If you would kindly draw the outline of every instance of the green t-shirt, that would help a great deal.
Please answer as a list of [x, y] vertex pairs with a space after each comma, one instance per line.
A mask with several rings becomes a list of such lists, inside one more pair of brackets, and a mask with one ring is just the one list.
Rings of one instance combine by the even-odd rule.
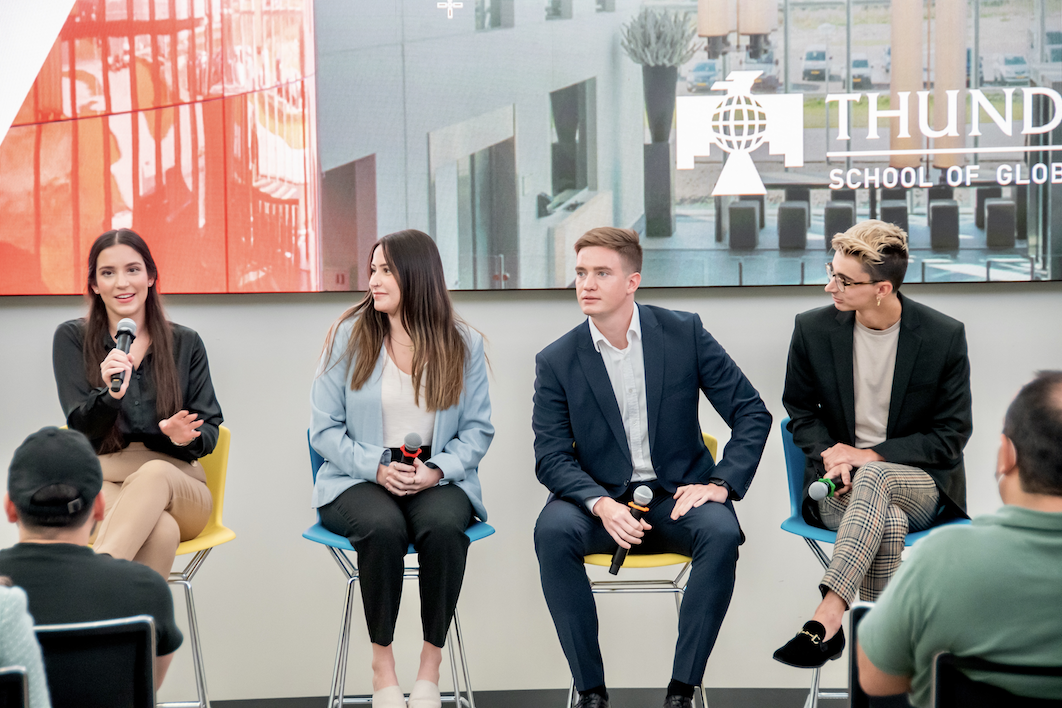
[[[910, 555], [859, 628], [859, 643], [874, 666], [891, 675], [912, 676], [911, 703], [921, 708], [930, 706], [933, 655], [944, 650], [959, 656], [975, 656], [1002, 664], [1062, 666], [1062, 513], [1039, 512], [1007, 505], [995, 513], [977, 518], [969, 525], [940, 528], [911, 548]], [[1062, 678], [1018, 676], [968, 672], [972, 679], [997, 685], [1016, 694], [1042, 698], [1062, 698]]]

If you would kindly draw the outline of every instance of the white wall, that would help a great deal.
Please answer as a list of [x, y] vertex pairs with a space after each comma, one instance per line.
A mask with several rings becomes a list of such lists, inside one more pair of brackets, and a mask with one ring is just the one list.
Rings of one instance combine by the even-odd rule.
[[[324, 333], [352, 296], [338, 294], [186, 296], [169, 299], [171, 317], [198, 330], [206, 342], [217, 392], [233, 435], [225, 520], [239, 537], [211, 554], [195, 584], [211, 694], [216, 699], [326, 695], [330, 676], [343, 590], [342, 576], [324, 549], [299, 537], [313, 519], [305, 435], [308, 390]], [[487, 336], [493, 368], [491, 391], [497, 435], [481, 469], [486, 503], [498, 534], [472, 546], [461, 606], [474, 686], [482, 690], [567, 687], [569, 677], [539, 588], [531, 530], [546, 493], [534, 476], [530, 423], [534, 353], [582, 320], [571, 291], [523, 292], [454, 294], [460, 313]], [[818, 565], [800, 539], [778, 530], [788, 508], [781, 444], [774, 428], [756, 480], [738, 512], [748, 539], [741, 553], [735, 597], [707, 672], [708, 685], [722, 687], [793, 687], [806, 685], [809, 674], [779, 665], [769, 657], [809, 617], [817, 598]], [[906, 286], [904, 292], [966, 322], [973, 370], [975, 436], [966, 450], [971, 512], [984, 513], [999, 506], [992, 475], [1001, 416], [1014, 392], [1039, 368], [1062, 368], [1062, 284]], [[780, 400], [788, 342], [795, 313], [829, 302], [817, 288], [655, 290], [642, 292], [641, 301], [696, 312], [754, 382], [778, 422], [784, 415]], [[62, 421], [50, 370], [50, 337], [57, 323], [83, 312], [79, 298], [0, 298], [0, 367], [7, 383], [0, 404], [0, 460], [4, 471], [15, 447], [30, 431]], [[602, 599], [603, 641], [610, 684], [620, 687], [662, 687], [668, 679], [674, 632], [674, 609], [665, 598]], [[413, 681], [420, 638], [416, 593], [408, 589], [396, 639], [401, 677], [407, 686]], [[369, 693], [369, 652], [358, 600], [348, 688]], [[167, 700], [192, 696], [194, 687], [186, 645], [181, 650], [159, 698]], [[624, 660], [630, 621], [638, 616], [646, 627], [638, 661]], [[837, 661], [825, 672], [824, 685], [844, 685], [844, 662]], [[726, 439], [725, 430], [705, 403], [701, 425]], [[0, 547], [15, 543], [14, 527], [0, 522]]]

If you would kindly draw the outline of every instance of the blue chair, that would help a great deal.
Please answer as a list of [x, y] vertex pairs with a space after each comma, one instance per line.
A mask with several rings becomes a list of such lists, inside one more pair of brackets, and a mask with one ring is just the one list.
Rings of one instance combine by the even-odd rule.
[[[803, 452], [795, 443], [791, 433], [787, 427], [790, 419], [786, 416], [780, 423], [787, 472], [790, 502], [790, 516], [780, 525], [783, 530], [803, 538], [825, 571], [829, 566], [830, 558], [819, 544], [824, 543], [836, 543], [836, 532], [810, 525], [803, 518], [801, 510], [804, 474], [806, 458]], [[849, 698], [848, 692], [823, 692], [819, 690], [820, 669], [813, 669], [811, 689], [804, 708], [817, 708], [819, 699], [834, 699], [845, 700]], [[925, 536], [934, 528], [945, 525], [970, 523], [968, 519], [954, 519], [936, 524], [928, 530], [908, 533], [905, 539], [905, 547], [909, 547]]]
[[[356, 563], [347, 553], [356, 553], [348, 539], [333, 533], [324, 528], [318, 515], [317, 522], [303, 533], [304, 538], [326, 546], [347, 579], [347, 585], [341, 630], [333, 672], [328, 708], [339, 708], [347, 704], [371, 704], [371, 697], [345, 697], [344, 691], [355, 585], [359, 577]], [[441, 694], [443, 701], [468, 708], [475, 708], [458, 615], [456, 610], [447, 640], [454, 692]], [[465, 532], [472, 543], [495, 533], [495, 529], [487, 523], [475, 521]], [[312, 472], [314, 481], [325, 459], [310, 445], [309, 449]], [[406, 564], [403, 578], [418, 578], [419, 567]], [[407, 554], [415, 554], [415, 547], [410, 543]], [[463, 686], [459, 681], [459, 667]]]

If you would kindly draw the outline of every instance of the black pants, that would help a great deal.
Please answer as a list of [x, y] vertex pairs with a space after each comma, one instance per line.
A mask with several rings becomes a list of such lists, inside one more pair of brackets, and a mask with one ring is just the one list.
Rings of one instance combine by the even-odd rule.
[[473, 511], [469, 499], [459, 487], [449, 484], [433, 487], [410, 496], [396, 497], [375, 482], [364, 482], [351, 487], [329, 504], [319, 509], [322, 523], [328, 530], [348, 538], [358, 554], [359, 581], [371, 643], [386, 646], [392, 643], [401, 598], [405, 556], [411, 541], [418, 552], [421, 611], [424, 641], [442, 648], [455, 611], [462, 584], [469, 540], [464, 532], [472, 520]]
[[[652, 501], [646, 520], [652, 527], [635, 551], [646, 553], [674, 552], [692, 556], [692, 566], [680, 612], [672, 678], [693, 685], [701, 684], [707, 661], [730, 602], [735, 582], [735, 570], [741, 533], [731, 502], [723, 504], [710, 502], [691, 510], [674, 522], [669, 517], [676, 502], [670, 494], [661, 493]], [[589, 514], [584, 505], [576, 505], [566, 500], [554, 499], [547, 504], [539, 515], [535, 530], [535, 542], [544, 594], [578, 691], [606, 684], [598, 636], [598, 617], [583, 559], [589, 553], [613, 553], [617, 545], [604, 528], [601, 520]]]

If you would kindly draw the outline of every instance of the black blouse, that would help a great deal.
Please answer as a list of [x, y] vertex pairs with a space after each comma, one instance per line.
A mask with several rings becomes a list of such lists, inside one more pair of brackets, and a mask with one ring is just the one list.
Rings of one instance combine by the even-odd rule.
[[[77, 319], [62, 323], [56, 330], [53, 340], [53, 368], [60, 401], [69, 427], [85, 434], [97, 450], [116, 421], [125, 443], [140, 442], [150, 449], [190, 462], [209, 454], [216, 445], [219, 425], [224, 421], [213, 389], [205, 347], [199, 335], [192, 329], [173, 323], [173, 350], [182, 397], [182, 409], [197, 414], [204, 423], [199, 429], [201, 435], [183, 447], [175, 446], [159, 427], [160, 418], [156, 411], [156, 392], [153, 371], [153, 353], [150, 348], [133, 374], [124, 397], [119, 400], [109, 395], [107, 386], [91, 387], [86, 377], [83, 356], [85, 320]], [[104, 333], [106, 353], [116, 345], [109, 333]]]

